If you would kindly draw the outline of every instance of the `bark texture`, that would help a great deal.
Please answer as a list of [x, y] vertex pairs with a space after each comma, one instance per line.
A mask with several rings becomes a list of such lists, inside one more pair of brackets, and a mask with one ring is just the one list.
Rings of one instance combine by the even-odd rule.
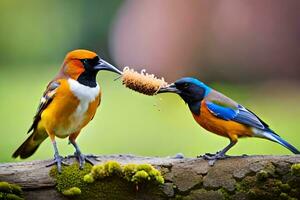
[[[74, 199], [89, 199], [89, 195], [94, 199], [237, 199], [235, 200], [244, 199], [300, 199], [300, 163], [300, 155], [288, 156], [260, 156], [234, 157], [217, 161], [214, 166], [209, 166], [208, 162], [200, 158], [180, 158], [180, 156], [174, 157], [142, 157], [130, 155], [109, 155], [95, 157], [95, 164], [104, 162], [110, 160], [115, 160], [122, 164], [135, 163], [147, 163], [151, 164], [161, 171], [166, 182], [161, 186], [148, 184], [140, 185], [138, 190], [136, 186], [117, 177], [113, 177], [101, 180], [91, 184], [92, 189], [83, 191], [84, 195], [79, 195], [71, 198]], [[49, 160], [38, 161], [0, 164], [0, 181], [4, 181], [16, 184], [22, 187], [25, 199], [42, 199], [46, 200], [51, 199], [68, 199], [59, 192], [56, 187], [57, 181], [55, 177], [51, 177], [49, 172], [51, 168], [44, 167], [51, 161]], [[76, 162], [75, 158], [69, 158], [67, 161], [71, 163]]]

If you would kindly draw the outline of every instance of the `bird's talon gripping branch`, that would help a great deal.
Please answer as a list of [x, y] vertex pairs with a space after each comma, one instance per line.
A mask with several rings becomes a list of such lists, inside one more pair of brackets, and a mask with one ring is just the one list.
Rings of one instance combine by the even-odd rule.
[[216, 155], [218, 152], [216, 153], [206, 153], [202, 156], [204, 157], [207, 156], [211, 157]]
[[220, 160], [232, 157], [224, 154], [220, 154], [219, 152], [215, 154], [211, 154], [209, 153], [202, 156], [203, 159], [208, 160], [208, 164], [211, 166], [213, 166], [217, 160]]
[[76, 152], [75, 151], [74, 155], [78, 161], [79, 163], [79, 168], [81, 169], [85, 168], [84, 167], [85, 162], [90, 163], [92, 165], [94, 165], [94, 162], [89, 158], [94, 158], [94, 156], [86, 155], [83, 154], [79, 152], [80, 153]]
[[98, 157], [96, 155], [92, 154], [87, 154], [84, 156], [95, 159]]
[[214, 165], [217, 160], [218, 159], [214, 159], [212, 160], [208, 160], [208, 165], [210, 166], [214, 166]]
[[69, 164], [63, 161], [63, 157], [59, 155], [54, 155], [54, 160], [50, 163], [47, 165], [46, 166], [46, 167], [50, 167], [54, 165], [57, 165], [57, 169], [60, 174], [62, 171], [62, 165], [68, 166]]
[[[97, 160], [97, 156], [92, 154], [88, 154], [84, 155], [86, 154], [81, 154], [81, 156], [79, 157], [83, 157], [86, 162], [92, 164], [90, 165], [94, 165], [95, 164], [93, 160], [93, 159], [96, 160]], [[74, 152], [74, 154], [73, 155], [69, 155], [64, 158], [68, 159], [75, 158], [79, 161], [80, 164], [80, 160], [84, 160], [82, 158], [79, 158], [78, 153]]]
[[54, 159], [51, 163], [46, 166], [47, 167], [54, 166], [52, 165], [57, 165], [57, 169], [60, 174], [61, 172], [61, 168], [62, 164], [68, 166], [66, 165], [70, 165], [62, 160], [65, 159], [61, 156], [59, 154], [56, 142], [53, 138], [52, 144], [54, 149], [55, 154], [54, 155]]
[[70, 140], [70, 143], [74, 146], [75, 150], [74, 155], [78, 161], [79, 163], [79, 168], [81, 169], [85, 168], [84, 167], [85, 162], [87, 162], [93, 165], [94, 165], [94, 163], [91, 159], [91, 158], [95, 159], [97, 157], [91, 154], [87, 155], [82, 154], [80, 149], [76, 142], [74, 140]]
[[74, 154], [74, 155], [78, 161], [79, 163], [79, 168], [82, 169], [83, 169], [85, 162], [85, 156], [79, 152], [76, 151]]
[[85, 161], [90, 164], [92, 165], [96, 165], [95, 164], [91, 159], [91, 158], [94, 159], [95, 159], [95, 156], [93, 156], [85, 155]]
[[205, 160], [216, 160], [229, 158], [231, 156], [225, 155], [216, 154], [208, 155], [206, 154], [202, 156]]

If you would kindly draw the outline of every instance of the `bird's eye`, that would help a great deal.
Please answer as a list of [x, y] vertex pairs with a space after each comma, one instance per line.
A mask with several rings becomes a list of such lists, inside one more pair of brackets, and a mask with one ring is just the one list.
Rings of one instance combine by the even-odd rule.
[[87, 66], [97, 66], [95, 65], [99, 64], [99, 57], [96, 57], [92, 59], [83, 59], [81, 60], [84, 65]]
[[88, 63], [88, 59], [82, 59], [81, 62], [85, 65], [89, 64]]
[[184, 83], [183, 87], [185, 88], [189, 87], [189, 83]]

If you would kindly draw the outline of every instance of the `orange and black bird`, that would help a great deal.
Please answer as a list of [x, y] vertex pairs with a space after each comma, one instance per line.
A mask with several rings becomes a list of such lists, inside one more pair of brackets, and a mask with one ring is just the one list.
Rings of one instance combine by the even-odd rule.
[[11, 156], [15, 158], [19, 157], [23, 159], [30, 157], [37, 149], [42, 142], [49, 136], [53, 145], [54, 151], [54, 161], [48, 166], [57, 164], [58, 171], [61, 172], [62, 158], [59, 154], [55, 139], [55, 137], [64, 138], [68, 137], [70, 143], [75, 147], [75, 155], [79, 162], [81, 170], [83, 168], [85, 161], [89, 161], [88, 157], [81, 153], [78, 145], [75, 140], [85, 126], [92, 120], [101, 101], [101, 92], [100, 87], [96, 80], [97, 73], [102, 70], [106, 70], [121, 74], [121, 72], [115, 67], [102, 59], [94, 52], [86, 50], [79, 49], [69, 52], [66, 56], [61, 68], [59, 72], [53, 80], [48, 85], [42, 97], [32, 124], [28, 131], [31, 135], [26, 140]]

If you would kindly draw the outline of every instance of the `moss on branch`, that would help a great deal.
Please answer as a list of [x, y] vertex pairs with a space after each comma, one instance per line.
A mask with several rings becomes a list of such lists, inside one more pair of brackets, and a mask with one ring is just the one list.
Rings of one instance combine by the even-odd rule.
[[97, 165], [93, 166], [86, 164], [83, 170], [79, 170], [78, 162], [74, 159], [67, 160], [73, 165], [63, 167], [62, 175], [57, 173], [56, 168], [51, 168], [49, 177], [49, 168], [44, 168], [48, 161], [36, 161], [24, 163], [20, 163], [4, 164], [0, 165], [0, 180], [11, 183], [15, 183], [23, 187], [25, 199], [63, 199], [67, 198], [78, 199], [124, 199], [128, 200], [145, 199], [217, 199], [244, 200], [259, 199], [284, 200], [282, 199], [293, 200], [300, 199], [300, 156], [295, 155], [291, 156], [260, 156], [234, 157], [217, 161], [214, 166], [209, 166], [208, 162], [202, 159], [169, 157], [165, 158], [149, 157], [141, 157], [129, 155], [114, 155], [112, 156], [100, 156], [95, 159]]

